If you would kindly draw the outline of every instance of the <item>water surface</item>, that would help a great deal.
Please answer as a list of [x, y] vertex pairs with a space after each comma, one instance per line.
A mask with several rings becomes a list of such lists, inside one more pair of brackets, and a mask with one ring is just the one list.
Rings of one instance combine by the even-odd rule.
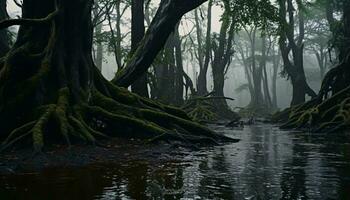
[[236, 199], [240, 200], [263, 199], [350, 199], [350, 142], [348, 134], [335, 134], [329, 135], [301, 133], [280, 130], [272, 125], [254, 125], [241, 130], [232, 130], [219, 126], [212, 127], [232, 137], [242, 139], [239, 143], [203, 148], [199, 151], [181, 150], [175, 158], [170, 158], [166, 161], [159, 161], [140, 159], [120, 163], [98, 164], [77, 168], [64, 168], [46, 169], [41, 172], [2, 176], [0, 180], [0, 199], [158, 199]]

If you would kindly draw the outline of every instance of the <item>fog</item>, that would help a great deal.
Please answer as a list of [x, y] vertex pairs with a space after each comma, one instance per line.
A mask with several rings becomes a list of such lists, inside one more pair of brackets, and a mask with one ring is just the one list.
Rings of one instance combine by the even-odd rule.
[[[248, 106], [251, 101], [250, 95], [247, 89], [237, 92], [236, 89], [240, 86], [247, 83], [247, 76], [241, 61], [239, 61], [236, 49], [237, 48], [234, 44], [233, 48], [234, 54], [225, 77], [224, 95], [235, 99], [235, 101], [227, 101], [228, 105], [233, 109], [240, 108]], [[320, 88], [321, 83], [320, 70], [317, 61], [316, 56], [305, 50], [304, 53], [304, 67], [308, 83], [313, 90], [317, 92]], [[278, 70], [277, 83], [277, 104], [279, 109], [281, 109], [289, 107], [292, 97], [292, 85], [290, 79], [281, 76], [280, 74], [283, 69], [283, 64], [280, 60], [280, 66]], [[195, 31], [194, 11], [193, 11], [186, 14], [182, 19], [179, 26], [179, 32], [184, 41], [191, 35], [192, 40], [196, 40]], [[116, 63], [113, 52], [108, 50], [105, 43], [104, 50], [102, 72], [103, 76], [109, 80], [113, 79], [117, 70]], [[197, 84], [197, 77], [199, 73], [199, 67], [197, 62], [193, 55], [189, 55], [187, 50], [187, 54], [183, 54], [184, 71], [190, 76], [195, 87]], [[131, 12], [130, 7], [127, 7], [122, 18], [121, 33], [127, 35], [121, 42], [124, 48], [129, 49], [131, 42], [130, 34]], [[212, 34], [219, 34], [222, 22], [221, 18], [223, 13], [223, 8], [221, 4], [214, 4], [212, 7], [212, 12], [211, 29]], [[20, 8], [10, 1], [8, 3], [8, 10], [9, 14], [12, 18], [16, 18], [20, 16]], [[205, 30], [206, 26], [206, 8], [208, 7], [208, 3], [204, 3], [201, 7], [200, 11], [201, 25]], [[213, 77], [210, 65], [207, 75], [207, 86], [209, 91], [213, 90]], [[160, 1], [152, 1], [148, 6], [153, 17]], [[271, 77], [273, 73], [271, 63], [267, 63], [267, 72], [268, 76]], [[103, 23], [103, 31], [108, 32], [109, 30], [108, 24], [105, 20]], [[16, 33], [17, 27], [13, 27], [11, 30]], [[242, 38], [236, 36], [235, 40], [241, 40]], [[268, 85], [271, 87], [271, 80]], [[114, 21], [112, 26], [115, 26]], [[310, 97], [305, 98], [310, 99]]]

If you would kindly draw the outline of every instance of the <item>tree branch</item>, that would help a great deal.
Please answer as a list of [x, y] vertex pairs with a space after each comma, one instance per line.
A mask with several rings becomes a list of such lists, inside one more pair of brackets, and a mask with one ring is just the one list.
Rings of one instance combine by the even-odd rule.
[[34, 19], [28, 19], [24, 18], [18, 19], [14, 19], [4, 20], [0, 22], [0, 30], [3, 29], [7, 28], [11, 26], [18, 25], [25, 26], [29, 26], [40, 25], [48, 22], [52, 20], [59, 12], [60, 11], [56, 10], [48, 15], [48, 16], [44, 18]]

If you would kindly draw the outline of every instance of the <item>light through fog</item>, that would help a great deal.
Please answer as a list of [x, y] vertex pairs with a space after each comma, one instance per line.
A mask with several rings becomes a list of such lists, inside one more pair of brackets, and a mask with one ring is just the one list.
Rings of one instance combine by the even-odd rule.
[[[240, 86], [247, 83], [247, 78], [244, 71], [244, 68], [239, 60], [237, 59], [237, 55], [234, 55], [233, 61], [226, 76], [224, 91], [225, 92], [225, 96], [230, 97], [235, 99], [235, 101], [228, 101], [228, 103], [232, 109], [246, 107], [250, 101], [249, 91], [245, 90], [238, 93], [235, 90]], [[282, 109], [289, 106], [292, 96], [292, 86], [289, 80], [278, 76], [277, 81], [277, 89], [278, 107]], [[116, 63], [111, 53], [109, 53], [104, 55], [104, 59], [102, 73], [108, 80], [111, 80], [114, 76], [117, 70]], [[193, 32], [194, 20], [194, 16], [193, 11], [184, 16], [181, 21], [179, 31], [182, 36], [186, 36], [192, 30]], [[212, 8], [212, 32], [219, 33], [221, 26], [221, 22], [220, 22], [223, 11], [222, 7], [214, 4]], [[196, 78], [199, 72], [198, 64], [194, 61], [188, 60], [184, 60], [184, 69], [196, 86]], [[304, 64], [307, 72], [308, 71], [314, 74], [318, 72], [316, 56], [305, 54], [306, 59]], [[8, 9], [9, 15], [13, 18], [18, 18], [21, 14], [20, 8], [11, 1], [8, 1]], [[312, 88], [316, 91], [318, 91], [320, 87], [321, 81], [319, 80], [312, 79], [309, 83]], [[208, 80], [208, 88], [210, 91], [213, 87], [212, 74], [210, 66], [207, 76]], [[130, 22], [131, 14], [131, 10], [128, 8], [123, 18], [123, 19]], [[124, 34], [130, 30], [130, 24], [124, 24], [121, 29]], [[157, 7], [160, 1], [156, 0], [151, 2], [151, 7]], [[128, 45], [130, 44], [130, 36], [122, 42]], [[273, 69], [268, 70], [268, 75], [271, 76]], [[206, 8], [208, 3], [204, 3], [202, 7]], [[106, 22], [104, 24], [104, 29], [108, 29]], [[18, 27], [12, 27], [12, 30], [16, 30]], [[206, 27], [204, 23], [202, 27]]]

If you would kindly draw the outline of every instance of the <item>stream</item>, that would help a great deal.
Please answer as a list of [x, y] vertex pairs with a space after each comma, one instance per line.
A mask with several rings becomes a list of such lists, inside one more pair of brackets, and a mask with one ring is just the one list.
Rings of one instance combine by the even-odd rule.
[[272, 199], [350, 199], [350, 134], [313, 134], [289, 131], [282, 131], [273, 125], [265, 124], [248, 126], [241, 130], [227, 128], [223, 126], [210, 127], [231, 137], [241, 139], [241, 142], [213, 147], [204, 147], [197, 151], [183, 149], [174, 156], [164, 161], [150, 161], [142, 158], [121, 163], [108, 163], [96, 164], [75, 168], [50, 168], [34, 173], [25, 173], [13, 175], [0, 175], [0, 199], [23, 199], [48, 200], [57, 199], [61, 200], [72, 199], [228, 199], [249, 200]]

